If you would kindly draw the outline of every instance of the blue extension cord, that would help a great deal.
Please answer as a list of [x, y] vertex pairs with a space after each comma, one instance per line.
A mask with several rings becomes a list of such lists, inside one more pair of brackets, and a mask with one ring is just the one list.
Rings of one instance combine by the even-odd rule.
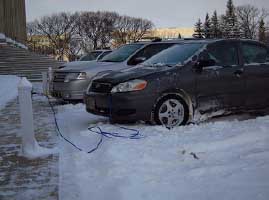
[[[121, 129], [132, 132], [134, 132], [127, 136], [116, 132], [107, 132], [102, 130], [99, 126], [89, 127], [88, 126], [88, 130], [92, 133], [95, 133], [100, 135], [100, 138], [97, 144], [93, 149], [86, 151], [82, 149], [76, 145], [64, 136], [61, 132], [57, 122], [56, 113], [54, 108], [50, 100], [50, 97], [42, 93], [38, 93], [34, 92], [31, 94], [36, 94], [44, 96], [48, 99], [48, 102], [53, 113], [55, 125], [56, 125], [56, 129], [58, 133], [64, 140], [70, 144], [75, 148], [80, 151], [83, 151], [87, 153], [92, 153], [97, 150], [102, 143], [104, 137], [109, 138], [116, 138], [135, 139], [140, 139], [144, 138], [144, 136], [140, 134], [139, 130], [122, 127], [118, 127]], [[112, 113], [112, 98], [110, 94], [109, 99], [109, 112], [110, 114], [109, 117], [111, 121]]]

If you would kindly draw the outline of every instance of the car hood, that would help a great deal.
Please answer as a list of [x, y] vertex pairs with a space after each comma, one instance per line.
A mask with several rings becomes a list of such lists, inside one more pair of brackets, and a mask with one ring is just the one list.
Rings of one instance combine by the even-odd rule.
[[79, 71], [88, 67], [95, 64], [97, 62], [95, 61], [76, 61], [72, 62], [66, 63], [63, 65], [61, 66], [65, 68], [62, 68], [57, 71], [61, 71], [74, 70]]
[[59, 72], [85, 72], [88, 74], [94, 75], [98, 73], [104, 71], [119, 70], [129, 67], [123, 62], [118, 63], [112, 62], [106, 62], [88, 61], [79, 61], [75, 62], [71, 62], [65, 65], [67, 67], [57, 70]]
[[140, 65], [136, 66], [131, 68], [118, 71], [114, 71], [106, 74], [102, 74], [98, 75], [95, 77], [95, 81], [109, 83], [116, 84], [130, 80], [137, 79], [150, 75], [157, 73], [168, 72], [169, 69], [171, 69], [171, 67], [164, 67], [166, 66], [160, 67], [148, 67]]

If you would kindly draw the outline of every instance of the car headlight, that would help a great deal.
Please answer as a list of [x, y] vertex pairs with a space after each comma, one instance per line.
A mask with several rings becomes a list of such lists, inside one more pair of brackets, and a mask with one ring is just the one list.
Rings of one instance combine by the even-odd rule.
[[79, 73], [70, 73], [66, 75], [64, 82], [68, 82], [72, 80], [83, 80], [87, 78], [87, 74], [86, 72], [83, 72]]
[[121, 83], [117, 85], [112, 88], [111, 93], [128, 92], [133, 91], [137, 91], [145, 89], [147, 85], [147, 82], [145, 80], [141, 80], [135, 79], [136, 80], [132, 80], [127, 82]]

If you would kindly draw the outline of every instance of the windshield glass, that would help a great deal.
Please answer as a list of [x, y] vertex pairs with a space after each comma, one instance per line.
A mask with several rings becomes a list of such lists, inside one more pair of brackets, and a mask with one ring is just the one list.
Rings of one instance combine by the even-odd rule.
[[128, 44], [130, 45], [125, 45], [115, 50], [111, 53], [107, 55], [102, 59], [99, 61], [104, 62], [121, 62], [125, 60], [136, 51], [144, 45], [142, 44]]
[[190, 44], [178, 44], [171, 47], [170, 48], [163, 51], [158, 54], [157, 54], [148, 60], [143, 63], [143, 65], [151, 66], [154, 65], [174, 65], [181, 64], [189, 58], [205, 44], [193, 43], [194, 44], [188, 43]]
[[113, 51], [106, 51], [96, 59], [100, 60], [104, 58], [102, 57], [104, 57]]
[[97, 52], [92, 52], [81, 57], [79, 61], [89, 61], [96, 60], [98, 56], [103, 52], [99, 51], [95, 51]]

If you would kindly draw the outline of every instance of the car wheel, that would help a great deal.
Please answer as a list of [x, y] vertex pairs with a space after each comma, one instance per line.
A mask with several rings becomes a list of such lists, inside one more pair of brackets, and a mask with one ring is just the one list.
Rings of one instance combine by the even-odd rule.
[[176, 126], [184, 125], [187, 123], [189, 111], [187, 105], [183, 99], [175, 95], [168, 95], [161, 99], [157, 104], [155, 108], [154, 115], [154, 120], [157, 124], [166, 126], [168, 129], [172, 128]]

